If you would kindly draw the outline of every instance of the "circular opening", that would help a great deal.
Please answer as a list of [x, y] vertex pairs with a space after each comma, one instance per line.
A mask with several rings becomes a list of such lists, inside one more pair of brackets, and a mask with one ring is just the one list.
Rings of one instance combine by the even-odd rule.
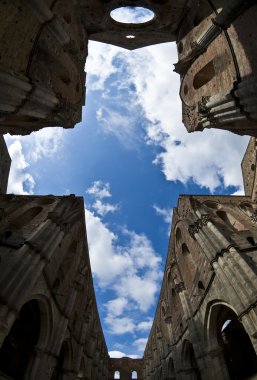
[[126, 38], [129, 39], [134, 39], [135, 37], [135, 35], [127, 35]]
[[143, 7], [129, 6], [123, 6], [125, 7], [120, 7], [115, 9], [111, 11], [110, 15], [113, 20], [120, 23], [129, 24], [141, 24], [146, 23], [152, 21], [155, 17], [155, 16], [154, 12], [149, 9]]

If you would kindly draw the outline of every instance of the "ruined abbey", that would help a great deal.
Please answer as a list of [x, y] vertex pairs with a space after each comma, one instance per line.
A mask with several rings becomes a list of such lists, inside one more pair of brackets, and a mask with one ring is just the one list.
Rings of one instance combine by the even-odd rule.
[[[255, 0], [7, 0], [0, 0], [0, 134], [25, 135], [45, 127], [73, 128], [81, 119], [81, 113], [85, 100], [85, 65], [89, 40], [112, 44], [131, 50], [150, 45], [173, 41], [177, 43], [178, 59], [174, 69], [181, 78], [181, 96], [183, 121], [189, 133], [209, 128], [225, 129], [237, 134], [252, 136], [242, 162], [245, 190], [245, 196], [210, 196], [184, 195], [179, 197], [177, 206], [174, 210], [165, 270], [156, 313], [143, 358], [135, 360], [129, 358], [115, 359], [109, 358], [96, 304], [88, 251], [83, 199], [75, 196], [20, 196], [6, 193], [9, 171], [11, 162], [3, 138], [0, 142], [0, 217], [0, 380], [113, 380], [115, 371], [119, 371], [121, 380], [131, 379], [134, 370], [139, 380], [257, 380], [257, 180], [256, 171], [257, 149], [257, 50], [256, 37], [257, 5]], [[138, 24], [127, 24], [113, 20], [110, 14], [112, 10], [124, 6], [140, 6], [152, 10], [155, 16], [152, 20]]]

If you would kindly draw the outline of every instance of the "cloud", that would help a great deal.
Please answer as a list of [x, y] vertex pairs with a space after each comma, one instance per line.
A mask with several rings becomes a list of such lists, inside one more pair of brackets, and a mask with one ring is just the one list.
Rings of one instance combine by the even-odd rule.
[[117, 204], [115, 205], [108, 203], [103, 203], [101, 200], [97, 199], [91, 206], [95, 212], [97, 212], [98, 215], [103, 216], [107, 215], [109, 213], [113, 213], [117, 211], [119, 207]]
[[136, 347], [137, 347], [137, 350], [142, 353], [144, 352], [145, 348], [148, 338], [140, 338], [136, 340], [131, 344]]
[[162, 208], [154, 204], [153, 207], [157, 215], [158, 215], [162, 216], [165, 223], [171, 224], [172, 215], [173, 209]]
[[133, 231], [123, 230], [123, 234], [127, 240], [123, 245], [117, 244], [117, 237], [100, 218], [90, 211], [86, 209], [86, 218], [90, 255], [92, 270], [97, 279], [98, 286], [103, 289], [107, 286], [111, 286], [119, 297], [128, 299], [134, 302], [140, 310], [147, 311], [154, 303], [155, 297], [158, 290], [160, 281], [162, 277], [162, 273], [160, 268], [161, 258], [154, 250], [150, 241], [144, 234], [138, 234]]
[[135, 149], [140, 141], [140, 134], [136, 133], [136, 128], [138, 131], [137, 119], [138, 121], [138, 115], [135, 111], [135, 104], [132, 105], [128, 102], [124, 108], [122, 106], [119, 102], [120, 109], [117, 111], [108, 107], [103, 106], [98, 109], [97, 114], [97, 119], [102, 128], [103, 132], [113, 134], [126, 149]]
[[153, 318], [148, 317], [146, 321], [144, 321], [140, 322], [137, 326], [137, 330], [142, 331], [149, 331], [151, 329], [153, 322]]
[[137, 355], [128, 355], [123, 352], [119, 351], [109, 351], [109, 354], [111, 358], [116, 358], [129, 357], [133, 359], [133, 358], [136, 359], [140, 357]]
[[89, 187], [86, 191], [86, 193], [91, 195], [95, 197], [96, 198], [102, 199], [105, 198], [110, 197], [112, 196], [110, 192], [110, 184], [108, 183], [104, 183], [103, 181], [97, 180], [98, 181], [94, 181], [91, 187]]
[[7, 193], [11, 193], [24, 195], [33, 194], [34, 187], [35, 185], [35, 181], [32, 175], [28, 171], [29, 165], [25, 158], [21, 142], [19, 139], [14, 139], [9, 146], [9, 153], [12, 161], [8, 183]]
[[107, 302], [107, 304], [105, 305], [109, 313], [110, 313], [114, 316], [117, 316], [122, 315], [128, 304], [128, 300], [124, 298], [117, 298]]
[[[174, 43], [153, 46], [131, 52], [116, 48], [111, 50], [107, 45], [91, 42], [90, 49], [98, 52], [100, 56], [94, 55], [94, 65], [100, 69], [98, 74], [95, 69], [92, 81], [94, 85], [88, 90], [93, 90], [108, 81], [108, 102], [104, 102], [104, 98], [99, 112], [104, 123], [104, 129], [116, 135], [123, 144], [128, 140], [132, 148], [138, 138], [139, 128], [138, 122], [126, 117], [123, 124], [124, 113], [123, 108], [113, 110], [111, 98], [115, 99], [122, 88], [122, 93], [126, 98], [130, 113], [139, 108], [147, 120], [141, 126], [144, 130], [145, 142], [159, 147], [161, 151], [157, 154], [154, 163], [159, 165], [167, 180], [172, 181], [180, 181], [185, 184], [191, 181], [200, 186], [208, 188], [212, 192], [220, 186], [225, 187], [234, 186], [239, 190], [243, 188], [243, 183], [240, 171], [240, 165], [249, 137], [241, 137], [226, 131], [213, 129], [188, 134], [182, 123], [182, 107], [179, 92], [180, 80], [179, 75], [173, 72], [171, 62], [177, 62], [176, 47]], [[101, 72], [102, 57], [107, 55], [107, 65], [104, 69], [104, 78]], [[115, 77], [118, 72], [123, 74], [120, 80]], [[116, 86], [117, 92], [109, 91]], [[115, 119], [115, 129], [112, 124]]]

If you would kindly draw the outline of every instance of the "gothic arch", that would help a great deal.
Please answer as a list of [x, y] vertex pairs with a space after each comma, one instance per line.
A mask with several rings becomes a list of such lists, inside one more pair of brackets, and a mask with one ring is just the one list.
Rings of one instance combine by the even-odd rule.
[[14, 380], [19, 380], [22, 378], [30, 378], [29, 372], [33, 361], [35, 357], [35, 347], [39, 344], [40, 336], [42, 337], [42, 333], [40, 334], [41, 326], [42, 322], [40, 316], [40, 309], [39, 304], [36, 299], [32, 299], [25, 303], [20, 310], [19, 315], [13, 324], [0, 349], [0, 371]]
[[182, 369], [188, 371], [186, 372], [191, 373], [191, 377], [189, 377], [193, 380], [201, 380], [201, 375], [198, 366], [197, 362], [194, 348], [192, 343], [188, 340], [184, 340], [182, 346], [182, 358], [181, 356]]
[[245, 329], [242, 322], [238, 319], [238, 315], [235, 309], [230, 305], [222, 301], [216, 300], [209, 304], [206, 311], [205, 326], [205, 333], [208, 349], [222, 349], [222, 356], [220, 359], [225, 364], [231, 380], [242, 380], [257, 374], [257, 357], [250, 338]]

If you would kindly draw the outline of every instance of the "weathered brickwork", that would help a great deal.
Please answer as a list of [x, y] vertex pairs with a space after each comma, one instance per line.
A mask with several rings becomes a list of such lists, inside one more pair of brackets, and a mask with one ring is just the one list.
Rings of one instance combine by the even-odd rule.
[[118, 377], [115, 377], [115, 374], [120, 376], [120, 380], [131, 380], [134, 372], [135, 377], [136, 375], [137, 380], [142, 380], [143, 378], [142, 369], [143, 371], [143, 360], [141, 359], [133, 359], [128, 357], [124, 357], [122, 358], [113, 358], [109, 360], [109, 380], [113, 380]]

